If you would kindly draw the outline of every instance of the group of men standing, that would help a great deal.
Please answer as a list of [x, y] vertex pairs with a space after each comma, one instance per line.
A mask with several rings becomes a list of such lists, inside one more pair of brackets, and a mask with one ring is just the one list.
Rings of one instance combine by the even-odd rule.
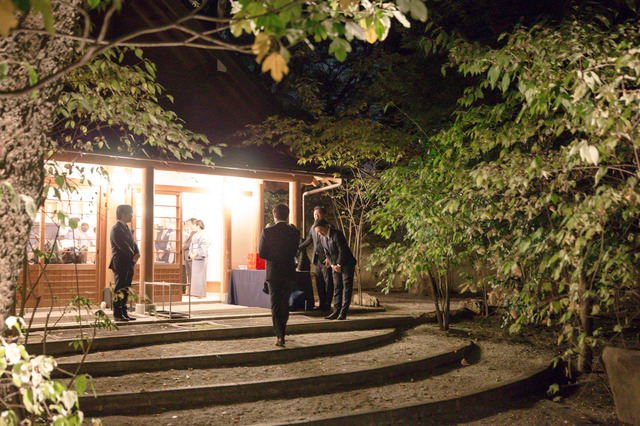
[[[321, 205], [314, 209], [314, 222], [305, 241], [299, 243], [300, 233], [296, 228], [287, 224], [290, 209], [284, 204], [278, 204], [273, 211], [275, 224], [264, 229], [261, 234], [259, 246], [259, 256], [266, 260], [266, 282], [269, 292], [274, 330], [277, 338], [276, 345], [281, 347], [285, 345], [286, 324], [289, 316], [289, 298], [292, 284], [295, 280], [296, 264], [295, 259], [297, 252], [313, 244], [313, 256], [312, 261], [315, 266], [316, 285], [320, 302], [319, 309], [328, 311], [333, 301], [333, 311], [324, 319], [333, 320], [342, 320], [346, 319], [352, 297], [354, 273], [357, 262], [350, 249], [343, 233], [331, 225], [326, 219], [326, 210]], [[119, 205], [116, 210], [117, 222], [112, 228], [110, 237], [112, 249], [112, 258], [109, 267], [114, 272], [115, 292], [116, 297], [113, 302], [114, 318], [119, 321], [132, 321], [136, 319], [128, 316], [126, 305], [136, 263], [141, 255], [131, 230], [128, 225], [132, 220], [133, 210], [130, 205]], [[189, 236], [194, 239], [198, 232]]]
[[266, 279], [269, 292], [274, 330], [277, 338], [276, 345], [284, 348], [286, 327], [289, 314], [289, 296], [291, 283], [295, 281], [295, 256], [298, 250], [303, 250], [313, 243], [313, 253], [312, 262], [315, 267], [316, 286], [320, 303], [319, 309], [328, 311], [333, 301], [333, 311], [324, 319], [333, 320], [342, 320], [346, 319], [352, 297], [354, 272], [357, 261], [349, 248], [344, 234], [329, 223], [326, 219], [326, 210], [321, 205], [314, 209], [314, 222], [305, 241], [299, 244], [300, 233], [297, 229], [287, 224], [289, 209], [285, 204], [278, 204], [273, 211], [275, 224], [264, 229], [260, 239], [259, 256], [266, 260]]

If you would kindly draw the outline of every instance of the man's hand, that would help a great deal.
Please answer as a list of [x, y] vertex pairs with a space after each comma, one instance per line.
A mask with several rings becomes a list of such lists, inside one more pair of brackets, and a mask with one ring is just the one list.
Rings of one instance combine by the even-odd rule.
[[325, 259], [323, 263], [326, 268], [329, 268], [330, 267], [330, 263], [328, 259]]
[[134, 254], [133, 259], [134, 264], [137, 263], [138, 259], [139, 261], [140, 256], [139, 252], [138, 254]]
[[335, 271], [337, 273], [341, 273], [341, 265], [333, 265], [332, 267], [333, 271]]

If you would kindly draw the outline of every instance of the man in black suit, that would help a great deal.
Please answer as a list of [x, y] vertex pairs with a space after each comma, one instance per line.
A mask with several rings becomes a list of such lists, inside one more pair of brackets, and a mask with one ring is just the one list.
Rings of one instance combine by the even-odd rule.
[[277, 339], [276, 346], [284, 347], [286, 326], [289, 315], [289, 298], [292, 286], [295, 279], [295, 258], [297, 251], [300, 233], [297, 229], [288, 225], [287, 220], [289, 213], [289, 207], [284, 204], [277, 204], [273, 210], [275, 224], [262, 230], [259, 246], [259, 257], [266, 260], [266, 281], [269, 289], [273, 326]]
[[[320, 242], [321, 237], [312, 225], [307, 237], [299, 246], [299, 250], [303, 250], [313, 243], [313, 253], [311, 262], [314, 266], [315, 282], [319, 300], [319, 310], [328, 311], [331, 307], [331, 303], [333, 296], [334, 287], [333, 280], [332, 271], [325, 266], [324, 262], [326, 258], [324, 252], [322, 245]], [[322, 206], [316, 206], [314, 209], [314, 220], [326, 219], [326, 209]]]
[[113, 306], [114, 318], [118, 321], [132, 321], [136, 319], [129, 317], [126, 306], [129, 290], [133, 278], [135, 265], [140, 256], [138, 247], [136, 243], [132, 232], [127, 224], [131, 222], [133, 214], [133, 208], [129, 205], [119, 205], [116, 210], [117, 222], [112, 228], [110, 236], [112, 251], [112, 257], [109, 268], [113, 270], [115, 283]]
[[325, 266], [333, 271], [334, 292], [333, 299], [333, 312], [324, 319], [334, 319], [345, 320], [348, 312], [352, 296], [355, 267], [357, 262], [350, 249], [343, 233], [335, 228], [331, 228], [326, 220], [322, 219], [315, 221], [313, 226], [322, 237], [321, 242], [323, 248], [326, 256]]

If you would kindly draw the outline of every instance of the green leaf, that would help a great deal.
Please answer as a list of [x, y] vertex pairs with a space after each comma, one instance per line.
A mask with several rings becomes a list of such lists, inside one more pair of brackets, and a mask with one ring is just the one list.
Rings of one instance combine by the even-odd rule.
[[145, 61], [145, 67], [148, 73], [153, 77], [155, 77], [155, 71], [153, 68], [152, 63], [148, 62], [150, 61]]
[[347, 40], [340, 38], [335, 38], [331, 43], [328, 51], [330, 54], [334, 54], [337, 59], [342, 62], [345, 60], [348, 52], [351, 52], [352, 48], [350, 44]]
[[490, 69], [488, 73], [489, 80], [491, 87], [491, 88], [495, 88], [498, 79], [501, 71], [499, 67], [497, 65], [493, 65]]
[[29, 80], [30, 85], [32, 86], [36, 84], [38, 80], [37, 72], [36, 71], [30, 64], [25, 62], [24, 65], [27, 69]]
[[36, 203], [34, 199], [23, 194], [21, 194], [21, 197], [25, 205], [25, 210], [31, 219], [34, 220], [37, 214], [38, 208]]
[[90, 9], [93, 9], [99, 6], [100, 2], [100, 0], [87, 0], [88, 4]]
[[394, 17], [406, 28], [410, 28], [411, 24], [410, 23], [402, 12], [396, 10], [392, 12]]
[[9, 67], [7, 62], [0, 62], [0, 81], [6, 77], [8, 73]]
[[406, 13], [410, 11], [411, 9], [411, 0], [398, 0], [397, 3], [397, 5], [399, 9], [402, 13]]
[[86, 375], [82, 374], [75, 377], [75, 387], [78, 394], [80, 395], [84, 394], [85, 391], [87, 387], [87, 379]]
[[55, 179], [56, 184], [58, 187], [59, 188], [64, 188], [65, 184], [65, 180], [64, 176], [60, 175], [56, 175], [54, 179]]
[[506, 93], [509, 87], [511, 80], [509, 74], [505, 73], [503, 76], [501, 83], [501, 89], [503, 93]]
[[352, 21], [347, 21], [344, 28], [345, 32], [345, 38], [350, 41], [351, 41], [355, 38], [359, 40], [366, 40], [366, 35], [365, 31], [361, 26], [356, 23]]
[[50, 0], [31, 0], [31, 5], [34, 11], [41, 13], [42, 15], [46, 30], [53, 33], [53, 17], [52, 8]]
[[30, 0], [12, 0], [13, 3], [15, 7], [16, 7], [25, 14], [28, 13], [31, 7], [31, 3]]
[[427, 8], [425, 4], [422, 0], [410, 0], [410, 4], [409, 6], [411, 15], [416, 19], [421, 20], [419, 21], [425, 22], [428, 16], [428, 12]]

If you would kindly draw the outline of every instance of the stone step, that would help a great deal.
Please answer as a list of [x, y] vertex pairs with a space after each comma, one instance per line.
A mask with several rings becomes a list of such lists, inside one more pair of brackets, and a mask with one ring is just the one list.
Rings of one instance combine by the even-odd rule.
[[[319, 425], [395, 425], [439, 424], [436, 416], [441, 413], [452, 413], [458, 410], [468, 413], [487, 404], [534, 392], [542, 393], [557, 379], [549, 365], [548, 353], [526, 345], [516, 345], [509, 351], [515, 357], [503, 358], [503, 344], [483, 342], [481, 347], [468, 345], [460, 346], [464, 339], [433, 334], [423, 328], [410, 330], [398, 341], [374, 350], [354, 354], [365, 367], [337, 373], [330, 364], [335, 363], [338, 369], [347, 364], [340, 361], [346, 356], [330, 357], [264, 369], [262, 380], [247, 381], [245, 376], [237, 373], [238, 369], [221, 369], [221, 383], [210, 386], [201, 386], [202, 381], [190, 385], [185, 379], [177, 382], [178, 387], [157, 392], [138, 388], [137, 392], [121, 392], [103, 395], [99, 385], [100, 398], [86, 403], [88, 396], [82, 396], [81, 405], [88, 415], [101, 415], [105, 426], [148, 425], [306, 424]], [[458, 358], [448, 365], [438, 367], [423, 364], [424, 360], [447, 354], [456, 356], [455, 349], [437, 353], [449, 345], [457, 350], [468, 349], [463, 362]], [[308, 372], [325, 370], [323, 374], [289, 377], [296, 368], [299, 363]], [[409, 352], [409, 339], [417, 339], [424, 344]], [[192, 370], [189, 375], [202, 376], [208, 372]], [[132, 376], [128, 380], [145, 380], [146, 375]], [[391, 360], [395, 362], [378, 368], [371, 367]], [[124, 408], [129, 405], [132, 400], [136, 409]], [[417, 360], [416, 353], [424, 356]], [[436, 355], [426, 356], [430, 351]]]
[[[322, 344], [294, 345], [289, 343], [286, 350], [278, 349], [258, 350], [262, 347], [273, 348], [273, 338], [253, 339], [243, 341], [244, 347], [253, 349], [253, 351], [224, 352], [224, 346], [229, 346], [227, 341], [209, 342], [212, 347], [204, 348], [195, 346], [198, 342], [186, 342], [179, 345], [192, 347], [193, 355], [156, 357], [148, 355], [150, 347], [114, 351], [106, 351], [92, 354], [82, 363], [80, 355], [72, 356], [78, 360], [58, 360], [58, 368], [65, 371], [91, 375], [93, 377], [121, 375], [155, 371], [218, 368], [243, 365], [270, 365], [303, 360], [318, 357], [357, 352], [390, 343], [401, 335], [398, 329], [385, 329], [372, 331], [333, 333], [330, 342]], [[172, 348], [173, 345], [163, 345], [159, 347], [154, 347], [155, 352], [170, 352], [179, 348]], [[313, 341], [317, 334], [311, 334], [305, 337], [307, 341]], [[56, 370], [57, 374], [53, 377], [62, 377], [61, 371]], [[179, 349], [184, 353], [185, 347]]]
[[[235, 327], [231, 326], [226, 327], [223, 320], [223, 327], [210, 329], [182, 330], [174, 330], [152, 333], [146, 332], [136, 333], [133, 327], [128, 328], [126, 333], [119, 334], [111, 333], [95, 337], [90, 347], [90, 352], [164, 344], [189, 341], [252, 338], [273, 336], [273, 327], [266, 318], [265, 325]], [[296, 334], [338, 331], [368, 330], [390, 328], [411, 328], [421, 319], [408, 315], [389, 315], [383, 317], [355, 318], [344, 321], [328, 321], [321, 319], [306, 318], [303, 322], [292, 322], [287, 325], [287, 334]], [[68, 338], [61, 337], [56, 340], [48, 340], [44, 348], [42, 342], [28, 343], [25, 347], [29, 354], [38, 355], [45, 353], [49, 355], [58, 356], [82, 352], [82, 348], [73, 343], [78, 341], [78, 337]]]
[[[398, 382], [413, 377], [425, 377], [439, 369], [439, 373], [445, 372], [442, 367], [454, 364], [459, 365], [465, 354], [475, 346], [472, 342], [455, 349], [414, 360], [373, 368], [367, 368], [346, 372], [331, 372], [327, 374], [244, 382], [234, 382], [228, 379], [225, 383], [208, 386], [174, 387], [165, 389], [143, 390], [139, 388], [135, 391], [106, 393], [100, 393], [96, 396], [84, 395], [80, 397], [80, 405], [86, 416], [104, 415], [116, 412], [120, 414], [135, 414], [148, 413], [210, 405], [233, 404], [270, 399], [296, 398], [333, 393], [346, 389], [375, 386]], [[101, 380], [97, 379], [96, 389], [101, 392]], [[193, 375], [204, 373], [193, 371]], [[280, 372], [275, 373], [280, 376]]]
[[532, 369], [499, 385], [489, 386], [461, 394], [454, 397], [424, 402], [406, 403], [394, 408], [373, 410], [365, 410], [361, 412], [338, 415], [317, 416], [299, 421], [275, 422], [261, 423], [266, 426], [297, 425], [334, 426], [350, 425], [355, 426], [366, 425], [387, 426], [427, 424], [440, 424], [435, 416], [444, 415], [462, 411], [466, 413], [493, 404], [497, 401], [506, 401], [515, 399], [524, 395], [543, 394], [551, 384], [564, 380], [559, 369], [549, 366]]

